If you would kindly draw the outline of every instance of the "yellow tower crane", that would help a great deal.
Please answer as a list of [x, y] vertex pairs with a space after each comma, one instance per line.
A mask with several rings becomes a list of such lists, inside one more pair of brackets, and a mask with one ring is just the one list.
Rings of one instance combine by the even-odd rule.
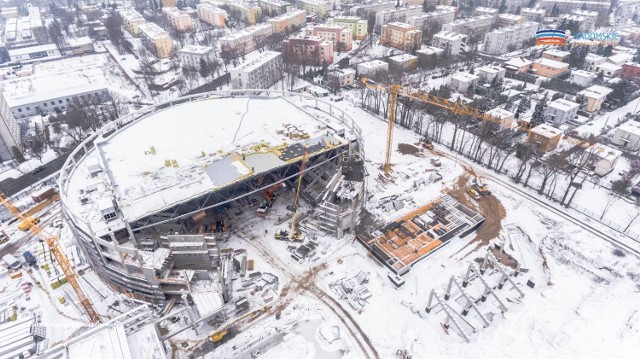
[[33, 235], [45, 242], [50, 249], [68, 281], [71, 285], [81, 305], [92, 323], [100, 323], [100, 318], [88, 298], [83, 291], [72, 268], [70, 263], [63, 251], [57, 237], [40, 228], [33, 218], [25, 216], [18, 210], [8, 196], [0, 192], [0, 201], [12, 214], [23, 222], [28, 224]]

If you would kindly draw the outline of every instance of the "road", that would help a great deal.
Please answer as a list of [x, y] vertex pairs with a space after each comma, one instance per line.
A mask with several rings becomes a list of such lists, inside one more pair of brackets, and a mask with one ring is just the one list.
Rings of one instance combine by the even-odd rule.
[[24, 189], [59, 171], [69, 155], [65, 154], [44, 165], [45, 169], [41, 172], [35, 175], [30, 172], [28, 172], [18, 178], [9, 178], [0, 182], [0, 191], [10, 196], [12, 196]]

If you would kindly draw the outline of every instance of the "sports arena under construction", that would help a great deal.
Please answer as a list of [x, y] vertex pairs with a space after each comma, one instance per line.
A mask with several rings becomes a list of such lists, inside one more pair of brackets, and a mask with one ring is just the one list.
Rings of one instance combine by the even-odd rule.
[[[307, 217], [307, 230], [338, 238], [354, 230], [359, 218], [364, 196], [364, 172], [360, 130], [349, 116], [330, 104], [303, 94], [273, 91], [266, 95], [249, 90], [206, 93], [151, 106], [109, 124], [95, 133], [74, 150], [61, 170], [59, 183], [64, 215], [94, 269], [106, 281], [129, 295], [162, 306], [168, 300], [190, 294], [193, 302], [202, 301], [197, 292], [219, 288], [222, 269], [219, 241], [221, 235], [242, 224], [233, 222], [233, 214], [266, 215], [263, 197], [268, 198], [276, 187], [295, 188], [303, 168], [300, 197], [313, 209]], [[222, 303], [201, 303], [200, 307], [220, 307]], [[226, 298], [223, 287], [219, 299]], [[272, 235], [263, 240], [274, 240]]]

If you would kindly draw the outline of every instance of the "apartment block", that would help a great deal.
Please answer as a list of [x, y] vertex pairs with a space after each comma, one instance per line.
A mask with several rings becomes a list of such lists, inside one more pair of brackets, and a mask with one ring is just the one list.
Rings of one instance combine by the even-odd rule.
[[28, 12], [27, 16], [14, 17], [7, 20], [3, 29], [3, 35], [4, 45], [8, 49], [12, 49], [44, 44], [48, 43], [48, 33], [47, 28], [44, 24], [39, 7], [34, 6], [27, 4], [26, 8]]
[[192, 31], [194, 27], [192, 18], [188, 13], [175, 7], [163, 7], [162, 11], [166, 18], [169, 25], [177, 31], [182, 32], [187, 32]]
[[273, 33], [282, 33], [288, 30], [297, 29], [301, 27], [306, 23], [306, 14], [307, 14], [305, 10], [293, 10], [295, 11], [288, 12], [270, 19], [266, 22], [273, 27]]
[[14, 158], [11, 149], [14, 146], [21, 148], [21, 141], [20, 128], [9, 107], [4, 97], [4, 93], [0, 91], [0, 157], [3, 161]]
[[336, 17], [329, 19], [328, 24], [334, 24], [339, 25], [350, 29], [352, 33], [353, 39], [358, 40], [362, 40], [366, 38], [368, 33], [368, 25], [367, 21], [355, 16], [343, 16], [339, 17]]
[[238, 50], [247, 53], [255, 50], [257, 46], [257, 41], [261, 41], [273, 33], [273, 27], [269, 24], [261, 24], [248, 27], [238, 32], [232, 33], [220, 38], [219, 42], [221, 50], [227, 49], [232, 50]]
[[262, 13], [262, 9], [256, 5], [250, 5], [240, 2], [228, 2], [230, 16], [235, 18], [250, 25], [256, 24], [258, 20]]
[[140, 31], [139, 30], [139, 26], [146, 23], [146, 20], [142, 16], [142, 15], [133, 9], [126, 9], [119, 12], [121, 17], [124, 28], [130, 33], [135, 36], [139, 35]]
[[197, 5], [197, 13], [200, 20], [212, 26], [220, 28], [224, 28], [226, 19], [228, 15], [226, 11], [217, 7], [210, 3], [201, 3]]
[[284, 49], [297, 58], [305, 61], [308, 65], [315, 66], [320, 66], [333, 63], [333, 42], [325, 40], [317, 36], [306, 36], [287, 39], [283, 43], [283, 49]]
[[374, 60], [366, 62], [360, 63], [356, 67], [358, 74], [366, 76], [372, 76], [376, 74], [384, 73], [388, 72], [389, 64], [386, 62], [379, 60]]
[[443, 49], [446, 54], [447, 50], [451, 56], [456, 56], [460, 55], [461, 51], [465, 48], [467, 39], [467, 35], [453, 32], [449, 31], [443, 31], [436, 33], [433, 37], [432, 42], [432, 46]]
[[422, 41], [422, 31], [417, 29], [417, 28], [408, 24], [399, 22], [392, 22], [382, 26], [380, 38], [380, 44], [396, 48], [408, 52], [419, 49]]
[[581, 10], [575, 10], [574, 9], [573, 14], [584, 18], [585, 19], [583, 25], [583, 31], [594, 31], [595, 29], [599, 14], [595, 11]]
[[350, 29], [343, 27], [339, 25], [318, 25], [313, 28], [312, 33], [313, 36], [318, 36], [325, 40], [332, 41], [336, 51], [350, 51], [352, 48], [352, 33]]
[[348, 69], [340, 69], [333, 71], [329, 71], [327, 74], [327, 81], [329, 86], [334, 87], [340, 87], [340, 88], [353, 85], [355, 83], [355, 79], [356, 71], [352, 69], [346, 68]]
[[478, 7], [474, 9], [473, 15], [476, 16], [487, 15], [491, 16], [495, 19], [497, 18], [498, 14], [498, 10], [494, 8], [482, 7]]
[[142, 43], [146, 47], [159, 58], [168, 58], [172, 56], [173, 52], [173, 43], [168, 33], [164, 30], [154, 23], [146, 23], [138, 26]]
[[478, 38], [480, 38], [486, 34], [490, 30], [493, 25], [494, 19], [491, 15], [482, 15], [464, 19], [460, 19], [442, 26], [442, 30], [446, 31], [459, 33]]
[[490, 32], [485, 35], [483, 46], [483, 52], [492, 55], [500, 55], [522, 48], [524, 42], [535, 38], [535, 35], [539, 24], [531, 22], [526, 22], [523, 24], [510, 27], [501, 28]]
[[177, 52], [177, 56], [182, 66], [197, 69], [199, 69], [202, 60], [207, 62], [211, 62], [215, 60], [215, 50], [213, 47], [193, 45], [189, 45], [184, 47]]
[[231, 86], [235, 89], [265, 89], [270, 87], [282, 78], [284, 69], [282, 56], [279, 52], [269, 51], [265, 51], [258, 57], [250, 61], [244, 63], [235, 68], [230, 71], [231, 81]]
[[268, 16], [276, 16], [281, 15], [291, 10], [292, 4], [287, 2], [278, 0], [259, 0], [258, 5], [262, 10], [263, 13]]
[[511, 14], [499, 14], [496, 18], [496, 26], [501, 27], [513, 26], [522, 24], [526, 22], [526, 18], [524, 16]]
[[532, 8], [524, 8], [522, 9], [521, 10], [520, 15], [525, 17], [527, 21], [534, 22], [539, 22], [539, 23], [543, 21], [546, 15], [546, 11], [544, 9]]
[[463, 93], [467, 92], [472, 85], [477, 85], [478, 81], [479, 81], [479, 77], [473, 74], [468, 73], [464, 72], [464, 73], [457, 72], [451, 76], [450, 83], [449, 85], [451, 90], [459, 93]]
[[318, 16], [324, 16], [326, 13], [326, 2], [319, 0], [299, 0], [297, 4], [298, 8], [303, 9], [301, 10], [306, 10], [309, 15], [314, 14]]
[[571, 13], [576, 10], [584, 10], [607, 14], [611, 5], [610, 1], [591, 1], [569, 0], [540, 0], [539, 7], [545, 10], [550, 13], [555, 5], [561, 14]]
[[422, 6], [409, 6], [405, 8], [401, 8], [390, 10], [386, 10], [376, 13], [376, 20], [375, 25], [376, 29], [380, 29], [382, 25], [387, 24], [393, 22], [398, 22], [407, 23], [408, 19], [412, 17], [419, 16], [422, 12]]
[[392, 68], [405, 71], [411, 71], [417, 68], [418, 62], [418, 57], [410, 54], [402, 54], [400, 55], [392, 56], [387, 59], [389, 63]]
[[364, 19], [367, 19], [371, 14], [375, 14], [381, 11], [390, 10], [395, 9], [396, 5], [396, 1], [388, 1], [384, 2], [380, 2], [374, 3], [352, 8], [352, 14], [359, 16]]
[[407, 21], [410, 24], [421, 30], [427, 30], [434, 29], [434, 31], [440, 31], [443, 25], [454, 21], [455, 19], [457, 8], [450, 6], [438, 6], [435, 11], [420, 14], [420, 15], [410, 17]]

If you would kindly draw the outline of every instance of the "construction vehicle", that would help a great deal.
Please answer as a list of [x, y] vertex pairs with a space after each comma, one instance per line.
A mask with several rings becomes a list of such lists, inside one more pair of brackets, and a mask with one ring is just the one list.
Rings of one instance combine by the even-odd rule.
[[467, 190], [467, 194], [468, 192], [470, 196], [476, 200], [480, 199], [481, 197], [479, 193], [474, 188], [470, 188]]
[[425, 136], [425, 138], [420, 141], [421, 146], [426, 149], [431, 150], [435, 149], [434, 148], [434, 147], [431, 140]]
[[289, 239], [289, 233], [288, 231], [283, 229], [276, 230], [274, 237], [277, 240], [281, 240], [285, 241]]
[[18, 210], [10, 199], [4, 194], [0, 192], [0, 200], [5, 207], [16, 217], [20, 219], [23, 223], [27, 223], [27, 228], [31, 230], [32, 234], [37, 238], [46, 243], [57, 262], [68, 282], [72, 287], [76, 295], [81, 306], [84, 310], [92, 323], [100, 323], [100, 318], [82, 289], [70, 263], [63, 251], [57, 237], [50, 234], [38, 226], [40, 219], [25, 216]]
[[284, 182], [279, 182], [268, 188], [263, 191], [262, 193], [265, 200], [260, 205], [256, 211], [256, 215], [259, 217], [266, 217], [270, 208], [271, 208], [273, 203], [277, 197], [275, 192], [276, 190], [285, 186]]
[[467, 192], [475, 199], [479, 199], [482, 196], [486, 196], [491, 194], [491, 191], [489, 190], [487, 185], [482, 177], [475, 177], [472, 181], [471, 185]]
[[0, 244], [3, 244], [9, 241], [9, 237], [7, 235], [4, 231], [5, 230], [0, 230]]
[[252, 312], [246, 314], [238, 318], [232, 322], [220, 329], [210, 335], [209, 337], [211, 341], [217, 344], [221, 344], [222, 341], [231, 334], [235, 333], [236, 327], [244, 321], [247, 320], [252, 320], [263, 314], [264, 310], [263, 309], [259, 309]]

